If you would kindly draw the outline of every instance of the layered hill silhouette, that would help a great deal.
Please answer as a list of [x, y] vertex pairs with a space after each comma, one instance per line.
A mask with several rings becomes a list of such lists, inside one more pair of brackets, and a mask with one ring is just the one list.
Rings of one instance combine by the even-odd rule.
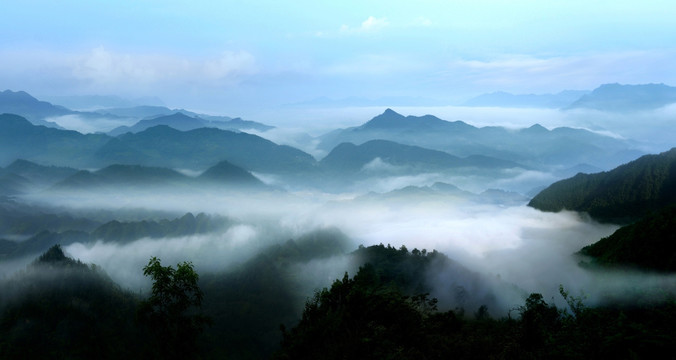
[[19, 91], [15, 92], [10, 90], [0, 91], [0, 114], [5, 113], [19, 114], [22, 116], [39, 125], [46, 125], [52, 127], [59, 127], [55, 124], [44, 121], [44, 119], [49, 117], [66, 115], [76, 113], [64, 107], [52, 104], [48, 102], [39, 100], [24, 91]]
[[385, 140], [442, 151], [461, 157], [481, 155], [512, 161], [536, 168], [561, 167], [571, 167], [583, 163], [602, 168], [610, 168], [634, 159], [643, 153], [636, 151], [631, 143], [585, 130], [561, 127], [550, 130], [536, 124], [529, 128], [514, 130], [501, 127], [489, 127], [477, 128], [461, 121], [446, 121], [431, 115], [419, 116], [403, 116], [390, 109], [381, 114], [361, 126], [333, 131], [322, 136], [319, 148], [329, 151], [341, 143], [351, 143], [360, 145], [371, 140]]
[[432, 171], [447, 170], [462, 167], [489, 168], [509, 168], [524, 167], [514, 162], [484, 156], [476, 155], [464, 158], [457, 157], [442, 151], [428, 149], [416, 146], [405, 145], [390, 141], [382, 140], [372, 140], [359, 145], [348, 143], [343, 143], [334, 148], [320, 163], [322, 167], [341, 172], [353, 172], [368, 169], [369, 164], [375, 171], [379, 164], [385, 166], [404, 167], [416, 171]]
[[82, 134], [76, 131], [64, 130], [34, 125], [23, 117], [12, 114], [1, 114], [0, 119], [0, 166], [10, 163], [17, 159], [25, 159], [31, 161], [59, 166], [84, 167], [91, 165], [90, 160], [91, 155], [108, 142], [112, 138], [101, 134]]
[[127, 165], [115, 164], [93, 172], [81, 170], [53, 186], [50, 191], [76, 190], [74, 191], [88, 190], [115, 189], [124, 190], [136, 189], [140, 190], [151, 188], [157, 189], [164, 188], [170, 188], [178, 190], [196, 189], [208, 185], [225, 188], [258, 188], [262, 189], [266, 186], [251, 173], [226, 161], [222, 161], [205, 171], [199, 177], [191, 177], [169, 168], [143, 166], [139, 165]]
[[656, 211], [676, 203], [676, 147], [657, 155], [647, 155], [607, 172], [592, 174], [579, 174], [571, 178], [557, 182], [542, 191], [530, 201], [529, 206], [544, 211], [552, 211], [571, 210], [589, 213], [595, 219], [620, 223], [626, 223], [634, 221], [652, 211]]
[[180, 131], [187, 131], [202, 128], [216, 128], [224, 130], [235, 130], [252, 129], [262, 131], [270, 130], [273, 127], [251, 121], [243, 120], [239, 118], [225, 120], [208, 120], [196, 115], [194, 117], [181, 111], [141, 120], [132, 126], [122, 126], [114, 129], [108, 133], [108, 135], [117, 136], [130, 132], [137, 133], [158, 125], [165, 125]]
[[240, 133], [212, 128], [202, 128], [183, 132], [164, 125], [159, 125], [135, 134], [128, 133], [112, 139], [93, 154], [94, 163], [105, 164], [137, 164], [141, 165], [202, 170], [222, 160], [226, 160], [251, 171], [272, 172], [290, 172], [310, 170], [314, 167], [316, 161], [311, 155], [290, 146], [279, 145], [258, 136], [245, 133]]
[[116, 137], [100, 134], [82, 134], [75, 131], [63, 130], [34, 125], [21, 116], [3, 113], [0, 117], [0, 166], [8, 165], [17, 159], [23, 159], [37, 163], [76, 168], [99, 168], [114, 164], [142, 165], [147, 166], [181, 168], [203, 170], [223, 160], [229, 161], [252, 171], [273, 172], [292, 172], [302, 170], [312, 170], [316, 162], [311, 155], [289, 146], [279, 145], [255, 135], [211, 128], [202, 128], [183, 132], [164, 125], [155, 126], [135, 134], [129, 133]]

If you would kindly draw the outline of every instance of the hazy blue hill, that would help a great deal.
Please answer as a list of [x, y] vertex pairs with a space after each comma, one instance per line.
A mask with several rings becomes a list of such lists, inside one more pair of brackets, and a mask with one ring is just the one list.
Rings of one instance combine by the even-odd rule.
[[229, 220], [221, 217], [211, 216], [201, 213], [195, 216], [190, 212], [181, 217], [171, 220], [164, 219], [159, 221], [149, 220], [122, 222], [115, 220], [103, 224], [91, 233], [92, 239], [122, 243], [131, 241], [146, 237], [153, 238], [165, 238], [187, 236], [209, 233], [226, 227], [232, 223]]
[[44, 118], [71, 114], [76, 113], [64, 107], [54, 105], [48, 102], [40, 101], [24, 91], [20, 91], [14, 92], [10, 90], [6, 90], [0, 93], [0, 114], [5, 113], [17, 114], [39, 125], [47, 125], [53, 127], [58, 127], [57, 124], [45, 122]]
[[75, 174], [78, 170], [73, 168], [41, 165], [22, 159], [18, 159], [11, 164], [5, 169], [8, 171], [21, 176], [29, 180], [33, 183], [42, 186], [49, 186], [55, 184], [55, 183]]
[[357, 132], [377, 129], [403, 131], [425, 132], [431, 130], [436, 131], [470, 132], [477, 129], [461, 121], [450, 122], [442, 120], [432, 115], [416, 116], [404, 116], [395, 112], [390, 109], [386, 109], [383, 114], [376, 116], [371, 120], [355, 129]]
[[174, 114], [176, 111], [163, 106], [141, 105], [139, 106], [125, 107], [113, 108], [109, 108], [97, 110], [97, 114], [98, 113], [105, 115], [111, 115], [123, 117], [134, 118], [144, 118], [158, 116], [164, 116]]
[[197, 179], [211, 184], [226, 185], [230, 184], [240, 186], [252, 186], [256, 187], [264, 185], [259, 179], [249, 172], [242, 168], [225, 161], [222, 161], [217, 164], [204, 171]]
[[134, 164], [175, 168], [185, 168], [203, 170], [221, 161], [225, 160], [252, 171], [271, 172], [294, 172], [313, 169], [316, 161], [311, 155], [289, 146], [278, 145], [270, 141], [254, 135], [210, 128], [204, 128], [183, 132], [176, 130], [164, 125], [159, 125], [136, 134], [128, 133], [115, 138], [114, 147], [104, 147], [94, 155], [98, 164]]
[[581, 129], [561, 128], [549, 130], [539, 125], [517, 130], [494, 126], [478, 128], [459, 121], [451, 122], [429, 115], [419, 117], [402, 115], [388, 109], [384, 113], [375, 117], [361, 126], [332, 131], [320, 137], [319, 149], [330, 151], [341, 143], [351, 143], [358, 145], [374, 140], [386, 140], [413, 146], [442, 151], [462, 157], [480, 155], [512, 161], [531, 167], [545, 169], [575, 166], [581, 163], [587, 163], [600, 168], [609, 169], [636, 158], [643, 154], [634, 150], [634, 145], [628, 141], [605, 136]]
[[597, 242], [582, 249], [581, 253], [595, 258], [595, 262], [606, 265], [630, 266], [654, 270], [672, 272], [676, 271], [676, 206], [665, 207], [660, 211], [650, 214], [633, 224], [622, 227], [610, 236], [602, 239]]
[[140, 121], [130, 127], [122, 126], [124, 127], [119, 127], [109, 132], [108, 135], [113, 136], [117, 136], [129, 132], [136, 133], [158, 125], [165, 125], [181, 131], [186, 131], [208, 126], [206, 121], [198, 118], [188, 116], [182, 113], [178, 112], [170, 115], [166, 115]]
[[29, 191], [33, 184], [26, 178], [20, 175], [7, 171], [0, 169], [0, 196], [4, 196], [21, 194], [25, 192]]
[[0, 197], [0, 234], [7, 235], [18, 235], [22, 237], [34, 235], [41, 231], [46, 230], [54, 232], [62, 232], [68, 230], [91, 231], [101, 224], [92, 220], [72, 216], [68, 213], [64, 212], [57, 212], [53, 209], [51, 209], [20, 203], [11, 198]]
[[428, 165], [437, 168], [457, 167], [462, 163], [461, 159], [452, 155], [439, 151], [426, 149], [414, 146], [404, 145], [389, 141], [381, 140], [373, 140], [360, 145], [355, 145], [351, 143], [344, 143], [339, 145], [330, 152], [320, 163], [322, 167], [337, 171], [359, 171], [370, 162], [377, 158], [391, 165], [402, 166]]
[[605, 111], [635, 111], [656, 109], [672, 103], [676, 103], [676, 88], [662, 84], [623, 85], [615, 83], [616, 84], [604, 84], [594, 90], [571, 104], [567, 109], [584, 108]]
[[127, 188], [155, 186], [184, 186], [190, 183], [193, 179], [174, 170], [166, 168], [135, 165], [126, 165], [114, 164], [94, 172], [84, 171], [80, 171], [55, 185], [51, 190], [68, 190], [91, 189], [111, 187], [122, 187]]
[[571, 178], [554, 183], [532, 199], [529, 206], [545, 211], [559, 211], [564, 209], [587, 212], [594, 218], [605, 221], [624, 222], [635, 220], [651, 212], [676, 203], [676, 147], [669, 151], [656, 155], [647, 155], [607, 172], [592, 174], [578, 174]]
[[82, 167], [87, 164], [91, 155], [111, 138], [101, 134], [90, 134], [84, 135], [75, 131], [62, 130], [34, 125], [21, 116], [10, 114], [1, 114], [0, 119], [0, 164], [9, 164], [17, 159], [21, 159], [60, 166]]
[[469, 100], [463, 104], [464, 106], [479, 107], [496, 107], [519, 108], [561, 108], [569, 105], [583, 96], [589, 93], [589, 91], [583, 91], [567, 90], [554, 94], [513, 94], [505, 92], [496, 92], [480, 95]]
[[516, 163], [499, 159], [476, 155], [465, 158], [460, 158], [442, 151], [426, 149], [421, 147], [400, 144], [395, 142], [383, 140], [372, 140], [360, 145], [355, 145], [351, 143], [342, 143], [335, 148], [319, 162], [323, 168], [335, 171], [357, 171], [362, 170], [364, 166], [377, 159], [389, 165], [414, 168], [421, 171], [442, 170], [461, 167], [494, 168], [507, 168], [520, 167]]
[[4, 254], [5, 256], [17, 258], [22, 256], [38, 254], [45, 251], [51, 247], [59, 244], [65, 246], [77, 242], [86, 243], [92, 240], [91, 236], [86, 232], [73, 230], [69, 230], [62, 232], [56, 232], [44, 230], [25, 240], [16, 243], [17, 245], [15, 249], [10, 253]]
[[136, 133], [158, 125], [166, 125], [181, 131], [186, 131], [205, 127], [218, 128], [224, 130], [234, 130], [238, 131], [243, 130], [252, 129], [260, 131], [266, 131], [274, 127], [257, 122], [224, 116], [216, 116], [204, 114], [200, 114], [182, 109], [171, 109], [160, 106], [135, 106], [137, 107], [107, 109], [99, 110], [98, 112], [107, 116], [121, 116], [142, 119], [132, 126], [121, 126], [110, 131], [108, 134], [112, 136], [118, 136], [129, 132]]

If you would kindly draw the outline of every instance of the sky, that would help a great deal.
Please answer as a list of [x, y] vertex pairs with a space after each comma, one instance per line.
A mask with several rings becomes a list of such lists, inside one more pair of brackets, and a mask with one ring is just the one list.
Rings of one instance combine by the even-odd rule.
[[532, 0], [414, 1], [290, 1], [120, 0], [116, 1], [26, 0], [3, 2], [0, 26], [0, 89], [23, 90], [36, 96], [77, 95], [113, 95], [129, 98], [158, 96], [167, 106], [227, 115], [258, 107], [271, 108], [306, 102], [319, 97], [338, 99], [353, 97], [372, 99], [394, 97], [426, 99], [440, 105], [454, 105], [482, 93], [505, 91], [515, 93], [555, 93], [567, 89], [590, 90], [604, 83], [664, 83], [676, 86], [676, 3], [670, 0], [627, 1]]

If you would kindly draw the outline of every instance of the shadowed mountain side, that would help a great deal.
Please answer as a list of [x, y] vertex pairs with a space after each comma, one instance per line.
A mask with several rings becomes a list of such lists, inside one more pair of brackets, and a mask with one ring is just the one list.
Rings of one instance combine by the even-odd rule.
[[268, 358], [278, 346], [281, 339], [280, 324], [291, 325], [296, 322], [302, 310], [302, 303], [311, 293], [304, 289], [307, 285], [302, 282], [316, 275], [301, 271], [302, 265], [314, 261], [325, 261], [335, 256], [342, 256], [349, 249], [349, 239], [337, 229], [330, 228], [311, 232], [297, 238], [278, 245], [273, 245], [231, 272], [215, 274], [206, 274], [201, 277], [200, 285], [205, 295], [203, 306], [204, 312], [213, 317], [214, 325], [209, 331], [206, 348], [210, 358], [236, 358], [249, 359]]
[[152, 353], [147, 343], [148, 337], [134, 322], [137, 299], [133, 294], [120, 289], [100, 268], [66, 257], [59, 246], [54, 246], [32, 263], [23, 271], [5, 280], [0, 281], [0, 357], [8, 359], [21, 358], [69, 358], [74, 359], [97, 358], [103, 359], [138, 358], [141, 353]]
[[584, 163], [603, 168], [611, 168], [642, 155], [641, 151], [635, 151], [631, 142], [597, 134], [583, 129], [561, 128], [549, 130], [539, 125], [535, 125], [529, 128], [514, 130], [501, 127], [487, 127], [477, 128], [461, 121], [449, 122], [430, 115], [420, 116], [404, 116], [388, 109], [382, 114], [358, 127], [336, 130], [322, 136], [319, 148], [327, 151], [342, 143], [362, 144], [371, 140], [385, 140], [447, 152], [459, 156], [481, 155], [499, 158], [538, 168], [569, 167]]
[[656, 155], [647, 155], [607, 172], [592, 174], [579, 174], [571, 178], [557, 182], [553, 184], [541, 192], [530, 201], [529, 206], [544, 211], [560, 211], [564, 209], [584, 212], [588, 213], [597, 220], [625, 223], [638, 219], [648, 213], [676, 203], [676, 147], [669, 151]]
[[604, 265], [625, 266], [631, 266], [643, 269], [672, 272], [676, 272], [676, 205], [665, 208], [658, 212], [649, 214], [634, 224], [622, 227], [610, 236], [604, 238], [593, 244], [583, 248], [580, 253], [593, 257], [595, 263]]
[[[381, 168], [389, 166], [400, 167], [408, 167], [417, 171], [436, 171], [462, 167], [469, 167], [498, 169], [524, 167], [514, 162], [483, 156], [472, 156], [463, 159], [441, 151], [426, 149], [421, 147], [406, 145], [384, 140], [374, 140], [358, 145], [350, 143], [344, 143], [337, 146], [324, 158], [320, 162], [321, 167], [328, 170], [340, 172], [346, 171], [353, 172], [364, 170]], [[376, 163], [378, 158], [380, 163]]]
[[164, 125], [159, 125], [135, 134], [127, 133], [114, 139], [94, 153], [95, 164], [111, 164], [116, 163], [202, 170], [224, 159], [252, 171], [269, 172], [292, 172], [313, 170], [316, 161], [312, 156], [295, 148], [278, 144], [254, 135], [210, 128], [203, 128], [182, 132]]
[[90, 156], [112, 138], [101, 134], [90, 134], [84, 135], [75, 131], [62, 130], [34, 125], [21, 116], [10, 114], [1, 114], [0, 119], [0, 165], [8, 164], [18, 159], [24, 159], [36, 162], [61, 166], [82, 167], [89, 162]]

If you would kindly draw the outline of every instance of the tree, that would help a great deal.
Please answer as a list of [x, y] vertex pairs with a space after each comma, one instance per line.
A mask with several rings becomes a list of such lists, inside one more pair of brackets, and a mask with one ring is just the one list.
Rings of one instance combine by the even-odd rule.
[[171, 266], [162, 266], [159, 259], [152, 257], [143, 269], [144, 276], [151, 276], [153, 281], [152, 292], [149, 298], [141, 302], [139, 309], [139, 320], [148, 326], [154, 337], [160, 350], [158, 354], [160, 358], [194, 358], [197, 351], [196, 345], [198, 336], [204, 329], [205, 325], [209, 323], [209, 319], [199, 312], [203, 298], [203, 294], [198, 285], [199, 275], [195, 272], [191, 262], [178, 263], [175, 269]]

